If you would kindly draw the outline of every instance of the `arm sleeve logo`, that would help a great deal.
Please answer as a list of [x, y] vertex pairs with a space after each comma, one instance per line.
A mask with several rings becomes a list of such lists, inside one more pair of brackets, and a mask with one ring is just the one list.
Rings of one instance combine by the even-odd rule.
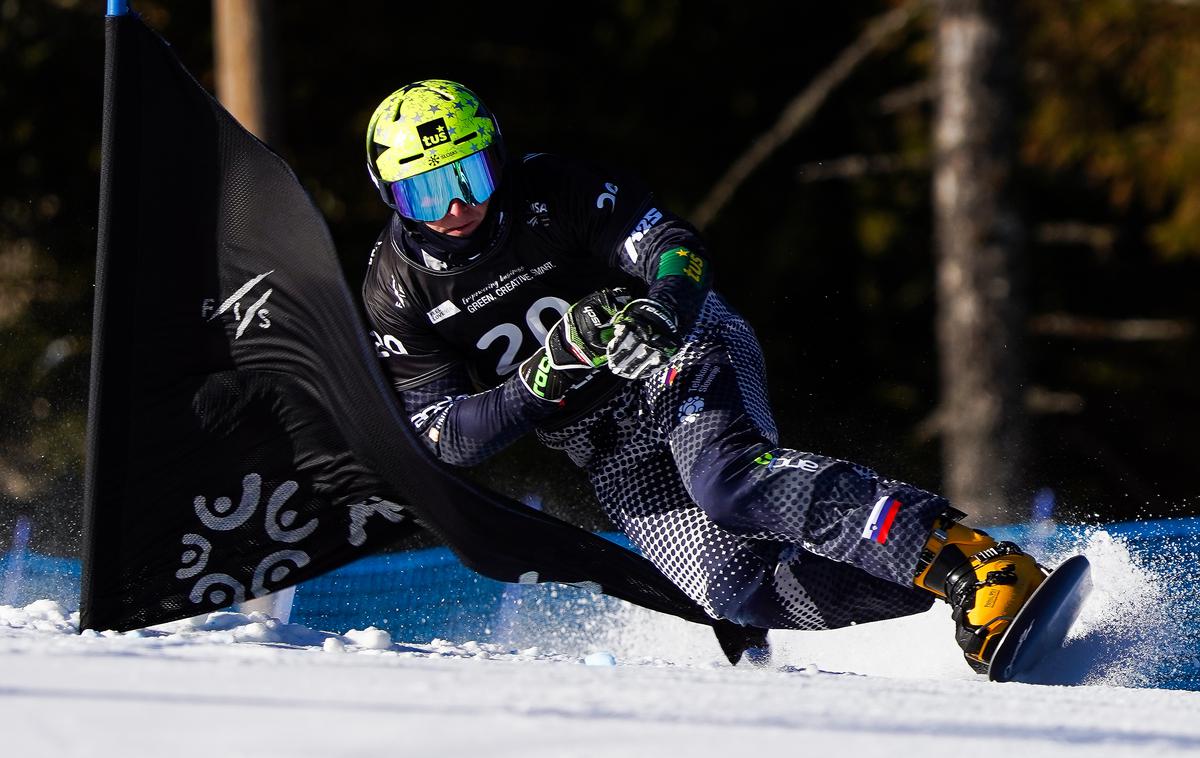
[[691, 281], [698, 287], [703, 285], [707, 271], [705, 260], [695, 253], [684, 247], [675, 247], [661, 254], [657, 278], [660, 279], [674, 275], [684, 276]]

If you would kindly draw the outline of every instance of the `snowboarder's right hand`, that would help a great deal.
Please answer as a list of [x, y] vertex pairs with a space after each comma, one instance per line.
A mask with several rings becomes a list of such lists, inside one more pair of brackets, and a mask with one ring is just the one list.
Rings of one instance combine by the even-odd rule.
[[621, 288], [600, 290], [587, 296], [570, 306], [562, 318], [548, 333], [544, 344], [553, 366], [558, 369], [597, 368], [608, 362], [606, 347], [613, 336], [613, 318], [630, 300], [628, 292]]
[[542, 347], [520, 365], [519, 374], [524, 385], [535, 396], [551, 402], [561, 402], [569, 389], [607, 361], [606, 346], [613, 336], [613, 317], [631, 299], [624, 289], [616, 288], [597, 291], [573, 304], [548, 333]]

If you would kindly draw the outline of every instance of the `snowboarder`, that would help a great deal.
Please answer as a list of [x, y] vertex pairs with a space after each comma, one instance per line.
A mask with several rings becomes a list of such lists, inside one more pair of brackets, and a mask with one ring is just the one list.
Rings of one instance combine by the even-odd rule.
[[369, 175], [393, 214], [373, 250], [362, 293], [377, 351], [419, 436], [440, 460], [459, 466], [476, 465], [532, 430], [548, 448], [564, 451], [586, 473], [607, 516], [665, 575], [714, 617], [765, 629], [825, 629], [918, 613], [941, 597], [952, 605], [959, 644], [972, 667], [983, 672], [1003, 629], [1044, 577], [1043, 569], [1016, 546], [959, 524], [964, 515], [938, 495], [880, 475], [862, 465], [781, 446], [768, 403], [762, 353], [752, 329], [715, 290], [705, 242], [686, 221], [662, 207], [636, 177], [585, 161], [551, 154], [507, 155], [496, 119], [475, 94], [457, 82], [429, 79], [402, 87], [383, 100], [370, 119], [366, 141]]

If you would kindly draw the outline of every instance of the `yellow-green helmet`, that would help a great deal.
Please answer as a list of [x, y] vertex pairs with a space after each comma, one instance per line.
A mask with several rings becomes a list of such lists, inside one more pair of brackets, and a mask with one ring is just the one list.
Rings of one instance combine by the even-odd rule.
[[434, 221], [444, 216], [451, 200], [458, 199], [473, 206], [485, 202], [498, 184], [503, 164], [503, 146], [497, 122], [477, 96], [461, 84], [446, 80], [430, 79], [407, 85], [389, 95], [375, 110], [369, 122], [366, 142], [369, 172], [385, 203], [405, 217], [421, 221]]

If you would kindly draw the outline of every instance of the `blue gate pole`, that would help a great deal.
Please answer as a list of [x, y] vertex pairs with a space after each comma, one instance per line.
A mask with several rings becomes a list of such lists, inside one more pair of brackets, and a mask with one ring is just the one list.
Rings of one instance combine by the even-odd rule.
[[128, 0], [107, 0], [107, 16], [117, 16], [126, 15], [129, 11], [129, 5]]

